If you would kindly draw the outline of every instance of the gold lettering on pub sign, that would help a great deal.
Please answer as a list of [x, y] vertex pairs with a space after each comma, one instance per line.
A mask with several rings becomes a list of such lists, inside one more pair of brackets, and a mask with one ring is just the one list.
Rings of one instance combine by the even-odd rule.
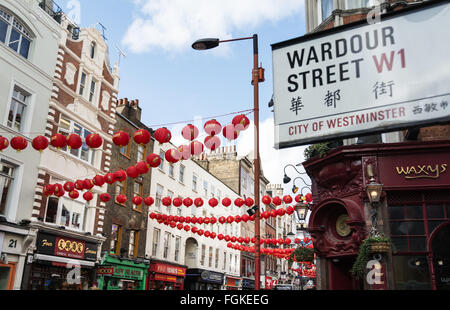
[[84, 248], [84, 244], [80, 242], [73, 241], [61, 239], [58, 242], [58, 249], [61, 251], [71, 252], [80, 254], [83, 253]]
[[47, 239], [43, 239], [42, 242], [42, 247], [48, 246], [46, 247], [52, 247], [53, 245], [53, 243], [48, 241]]
[[437, 179], [443, 173], [447, 170], [447, 164], [436, 164], [434, 165], [423, 165], [409, 166], [403, 167], [405, 166], [396, 167], [396, 172], [397, 170], [398, 175], [404, 175], [406, 179], [423, 178], [432, 178]]

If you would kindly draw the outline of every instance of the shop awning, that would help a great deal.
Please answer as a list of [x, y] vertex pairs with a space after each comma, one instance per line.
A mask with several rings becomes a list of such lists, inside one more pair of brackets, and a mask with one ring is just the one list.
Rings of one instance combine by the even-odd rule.
[[48, 255], [40, 254], [35, 254], [34, 256], [34, 260], [42, 260], [46, 261], [63, 263], [72, 265], [76, 266], [77, 265], [92, 267], [94, 267], [96, 262], [90, 261], [73, 259], [62, 257]]

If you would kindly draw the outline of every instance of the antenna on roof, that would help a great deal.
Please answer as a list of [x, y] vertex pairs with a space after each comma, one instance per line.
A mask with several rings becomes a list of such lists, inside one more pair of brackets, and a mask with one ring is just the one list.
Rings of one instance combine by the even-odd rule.
[[96, 24], [99, 25], [102, 29], [102, 36], [106, 42], [107, 38], [105, 36], [105, 30], [107, 30], [105, 26], [99, 22]]
[[121, 56], [125, 57], [126, 59], [126, 55], [124, 51], [123, 53], [123, 49], [122, 51], [116, 44], [115, 46], [119, 53], [118, 65], [120, 65]]

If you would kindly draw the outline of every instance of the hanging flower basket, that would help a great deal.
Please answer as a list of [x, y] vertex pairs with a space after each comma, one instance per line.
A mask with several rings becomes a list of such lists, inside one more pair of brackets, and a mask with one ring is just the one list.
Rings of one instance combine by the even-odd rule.
[[389, 253], [391, 249], [391, 244], [388, 242], [375, 242], [370, 245], [370, 249], [371, 253]]

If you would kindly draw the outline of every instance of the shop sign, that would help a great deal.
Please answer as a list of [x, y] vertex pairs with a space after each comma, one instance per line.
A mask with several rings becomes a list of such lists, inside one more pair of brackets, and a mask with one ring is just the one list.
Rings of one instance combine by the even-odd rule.
[[273, 91], [275, 131], [275, 148], [284, 148], [362, 135], [399, 130], [414, 126], [422, 126], [440, 123], [448, 123], [450, 119], [450, 72], [445, 64], [450, 64], [450, 53], [442, 52], [450, 50], [450, 41], [446, 40], [450, 26], [450, 4], [446, 1], [438, 1], [413, 10], [403, 10], [381, 17], [381, 22], [370, 24], [363, 21], [353, 25], [346, 25], [282, 42], [272, 45], [273, 65]]
[[239, 279], [228, 277], [226, 277], [226, 286], [237, 287], [239, 287]]
[[143, 271], [140, 269], [130, 267], [120, 266], [114, 266], [114, 276], [117, 277], [129, 279], [141, 280], [143, 276]]
[[432, 154], [426, 154], [426, 156], [420, 156], [423, 154], [407, 154], [405, 155], [378, 157], [378, 166], [383, 168], [379, 170], [380, 176], [380, 180], [385, 187], [412, 186], [450, 186], [450, 160], [448, 157], [448, 153], [436, 153]]
[[113, 275], [114, 273], [114, 267], [110, 266], [112, 267], [103, 267], [97, 268], [96, 273], [96, 274], [101, 275]]
[[177, 277], [173, 276], [166, 275], [160, 274], [155, 274], [154, 279], [155, 280], [157, 281], [172, 282], [176, 283], [177, 281]]
[[254, 288], [254, 280], [247, 279], [243, 279], [242, 282], [242, 286], [246, 288]]
[[150, 265], [150, 271], [163, 274], [169, 274], [184, 277], [186, 273], [186, 269], [181, 267], [174, 266], [166, 264], [159, 263], [155, 263]]
[[65, 237], [61, 237], [49, 234], [43, 233], [39, 233], [37, 240], [37, 253], [57, 256], [75, 259], [84, 259], [88, 260], [95, 261], [97, 257], [97, 248], [96, 244], [92, 243], [87, 243], [83, 241], [69, 238]]
[[206, 271], [202, 271], [200, 275], [203, 280], [205, 281], [216, 282], [222, 283], [223, 281], [223, 274], [218, 273], [205, 270]]

